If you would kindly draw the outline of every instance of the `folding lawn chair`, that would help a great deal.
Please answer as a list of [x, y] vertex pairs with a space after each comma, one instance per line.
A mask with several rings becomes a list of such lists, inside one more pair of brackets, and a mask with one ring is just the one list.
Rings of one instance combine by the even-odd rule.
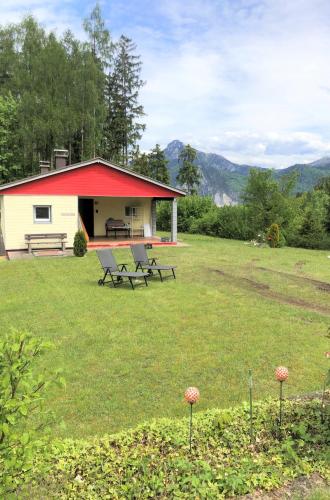
[[136, 272], [139, 269], [148, 271], [149, 275], [153, 275], [153, 271], [158, 271], [161, 281], [163, 281], [162, 271], [172, 271], [173, 276], [174, 280], [176, 278], [174, 268], [175, 270], [176, 266], [157, 264], [157, 258], [148, 258], [148, 256], [144, 244], [134, 244], [136, 245], [131, 245], [131, 249], [136, 266]]
[[[127, 270], [126, 264], [117, 264], [115, 257], [110, 249], [103, 249], [99, 250], [96, 250], [98, 257], [104, 272], [103, 278], [98, 280], [98, 284], [101, 286], [107, 283], [112, 283], [114, 287], [124, 283], [124, 278], [127, 278], [129, 281], [133, 290], [134, 288], [133, 279], [143, 278], [147, 287], [148, 285], [147, 278], [148, 274], [141, 271], [132, 272]], [[111, 280], [106, 281], [106, 276], [110, 276]]]

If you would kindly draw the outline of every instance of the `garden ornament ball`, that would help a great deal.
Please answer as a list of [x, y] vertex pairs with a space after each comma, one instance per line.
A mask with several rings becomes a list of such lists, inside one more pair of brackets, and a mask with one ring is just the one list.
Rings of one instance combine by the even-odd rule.
[[275, 375], [276, 379], [280, 382], [286, 381], [289, 375], [288, 369], [287, 368], [283, 366], [278, 366], [275, 371]]
[[276, 380], [280, 382], [280, 389], [279, 400], [280, 404], [279, 415], [279, 439], [283, 438], [282, 437], [282, 428], [281, 430], [282, 424], [282, 411], [283, 391], [283, 382], [287, 380], [289, 373], [287, 368], [283, 366], [280, 366], [276, 368], [275, 372], [275, 376]]
[[189, 403], [192, 404], [196, 403], [199, 399], [200, 395], [199, 390], [195, 387], [190, 387], [186, 389], [184, 396], [185, 400]]
[[193, 404], [197, 402], [199, 399], [200, 395], [199, 390], [195, 387], [190, 387], [186, 389], [184, 396], [186, 402], [190, 404], [190, 410], [189, 431], [189, 446], [190, 454], [192, 451], [192, 424], [193, 408]]

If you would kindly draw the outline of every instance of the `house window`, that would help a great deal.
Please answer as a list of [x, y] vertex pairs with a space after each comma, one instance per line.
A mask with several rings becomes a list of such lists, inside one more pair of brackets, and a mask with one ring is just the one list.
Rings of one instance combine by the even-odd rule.
[[125, 209], [125, 216], [128, 217], [136, 217], [137, 215], [137, 207], [132, 207], [126, 206]]
[[39, 205], [33, 207], [34, 221], [34, 223], [51, 223], [51, 206], [47, 205]]

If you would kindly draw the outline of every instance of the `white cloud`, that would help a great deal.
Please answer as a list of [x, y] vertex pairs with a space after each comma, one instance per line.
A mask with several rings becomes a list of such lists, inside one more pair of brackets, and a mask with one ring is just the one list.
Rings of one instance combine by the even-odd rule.
[[[194, 144], [209, 149], [212, 144], [211, 136], [218, 135], [228, 140], [235, 132], [240, 139], [236, 144], [235, 159], [276, 166], [284, 166], [296, 161], [307, 161], [328, 153], [330, 94], [330, 67], [328, 63], [330, 48], [330, 37], [327, 20], [330, 14], [330, 3], [321, 0], [273, 1], [259, 1], [223, 2], [220, 10], [217, 2], [194, 2], [198, 7], [197, 11], [189, 9], [185, 4], [171, 0], [162, 10], [173, 25], [173, 38], [178, 41], [163, 58], [156, 58], [149, 48], [144, 57], [147, 85], [143, 94], [146, 110], [149, 115], [145, 144], [156, 142], [164, 143], [173, 138], [193, 140]], [[232, 148], [221, 140], [221, 153], [231, 152]], [[246, 142], [241, 135], [241, 129], [248, 136], [256, 139]], [[277, 140], [272, 139], [272, 133], [281, 138]]]
[[246, 163], [277, 168], [294, 164], [310, 162], [320, 157], [330, 155], [330, 141], [325, 141], [317, 134], [302, 132], [285, 133], [281, 134], [273, 132], [263, 133], [243, 131], [227, 132], [220, 135], [210, 137], [205, 144], [206, 151], [215, 152], [229, 157], [233, 161], [240, 163]]
[[82, 17], [77, 16], [76, 2], [73, 0], [4, 0], [2, 5], [0, 5], [1, 11], [0, 21], [2, 25], [16, 23], [20, 22], [26, 15], [33, 15], [46, 29], [56, 31], [59, 35], [69, 28], [78, 35], [82, 35], [82, 19], [85, 15], [84, 9], [80, 14]]

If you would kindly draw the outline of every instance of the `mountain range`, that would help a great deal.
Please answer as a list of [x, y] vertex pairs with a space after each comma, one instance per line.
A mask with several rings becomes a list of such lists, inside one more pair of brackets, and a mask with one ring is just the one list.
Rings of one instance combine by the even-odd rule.
[[[220, 155], [211, 153], [207, 153], [197, 150], [196, 164], [200, 169], [202, 175], [202, 179], [199, 191], [200, 195], [208, 195], [212, 197], [217, 205], [221, 206], [231, 204], [237, 204], [240, 199], [240, 195], [246, 184], [250, 169], [253, 168], [258, 168], [262, 170], [262, 167], [255, 167], [248, 165], [243, 165], [232, 162]], [[303, 192], [312, 189], [313, 187], [321, 177], [330, 176], [330, 157], [325, 157], [311, 163], [303, 164], [296, 164], [289, 167], [272, 171], [275, 179], [277, 179], [294, 171], [298, 171], [298, 180], [295, 188], [295, 192]], [[174, 140], [168, 144], [164, 151], [167, 159], [172, 185], [177, 185], [176, 177], [179, 170], [178, 157], [185, 145], [179, 140]]]

